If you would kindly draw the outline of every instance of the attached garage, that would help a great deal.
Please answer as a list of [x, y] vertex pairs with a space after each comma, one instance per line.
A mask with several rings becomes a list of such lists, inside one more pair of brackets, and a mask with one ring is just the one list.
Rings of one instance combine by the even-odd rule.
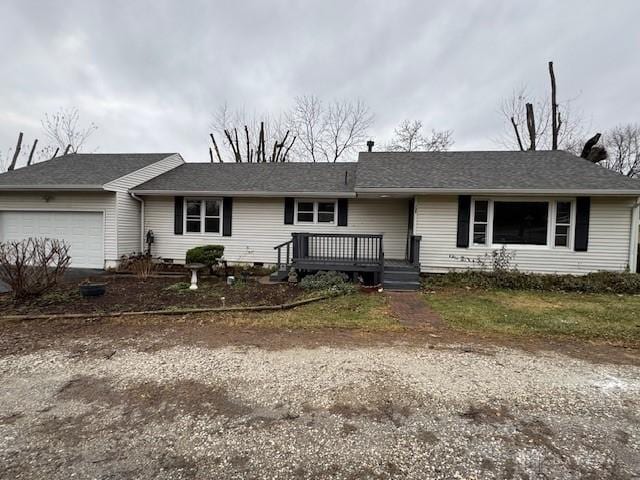
[[104, 221], [102, 212], [58, 211], [0, 211], [0, 241], [21, 240], [31, 237], [38, 237], [53, 238], [63, 240], [70, 245], [71, 264], [73, 267], [102, 269], [104, 265]]
[[142, 251], [142, 202], [128, 193], [131, 188], [183, 164], [183, 159], [177, 154], [69, 154], [0, 174], [0, 242], [10, 240], [21, 240], [32, 237], [63, 239], [70, 245], [71, 266], [78, 268], [94, 268], [99, 269], [116, 267], [123, 256]]

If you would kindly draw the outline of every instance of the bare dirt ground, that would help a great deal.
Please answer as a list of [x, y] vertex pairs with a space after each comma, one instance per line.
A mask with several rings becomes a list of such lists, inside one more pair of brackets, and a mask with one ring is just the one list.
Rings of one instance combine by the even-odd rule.
[[57, 479], [80, 478], [116, 479], [373, 478], [521, 478], [538, 479], [561, 478], [628, 479], [640, 477], [640, 372], [638, 351], [607, 346], [529, 341], [509, 342], [450, 333], [433, 328], [381, 333], [336, 330], [304, 331], [241, 329], [217, 325], [207, 316], [193, 317], [4, 323], [0, 327], [0, 477], [10, 479], [38, 478]]

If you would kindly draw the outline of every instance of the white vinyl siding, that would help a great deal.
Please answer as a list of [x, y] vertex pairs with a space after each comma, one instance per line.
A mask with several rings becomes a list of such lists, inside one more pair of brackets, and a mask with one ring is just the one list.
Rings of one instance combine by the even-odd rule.
[[[576, 252], [569, 248], [530, 248], [514, 246], [507, 246], [507, 250], [516, 252], [513, 262], [519, 270], [527, 272], [548, 273], [584, 274], [598, 270], [623, 271], [628, 267], [629, 254], [631, 207], [635, 199], [617, 197], [591, 197], [591, 207], [588, 252]], [[456, 248], [458, 196], [421, 196], [416, 198], [416, 235], [422, 235], [420, 260], [422, 272], [443, 272], [466, 269], [473, 266], [453, 258], [463, 256], [474, 258], [493, 251], [491, 247], [476, 245], [466, 248]]]
[[392, 199], [371, 200], [367, 199], [349, 199], [348, 226], [344, 227], [327, 224], [284, 225], [284, 198], [233, 198], [232, 237], [213, 236], [208, 234], [194, 234], [174, 235], [174, 198], [146, 196], [145, 201], [145, 230], [153, 229], [156, 242], [152, 246], [152, 255], [184, 262], [186, 251], [195, 246], [210, 244], [225, 245], [225, 259], [234, 262], [257, 262], [274, 263], [276, 259], [276, 252], [273, 247], [290, 239], [293, 232], [384, 234], [384, 249], [386, 258], [404, 258], [407, 235], [408, 211], [408, 201]]
[[106, 184], [105, 188], [116, 192], [117, 216], [117, 229], [116, 233], [117, 241], [117, 257], [139, 252], [146, 247], [142, 244], [141, 215], [141, 203], [130, 196], [128, 190], [154, 178], [185, 163], [179, 154], [174, 154]]
[[159, 161], [128, 174], [121, 177], [106, 184], [104, 188], [108, 190], [126, 191], [173, 169], [183, 164], [185, 162], [179, 154], [173, 154]]
[[116, 207], [115, 194], [110, 192], [103, 193], [99, 192], [94, 193], [84, 192], [71, 193], [45, 192], [32, 193], [28, 192], [0, 192], [0, 211], [39, 211], [43, 212], [50, 211], [62, 212], [66, 211], [75, 212], [103, 212], [104, 252], [105, 262], [115, 262], [118, 258], [116, 239]]
[[126, 192], [116, 192], [117, 216], [117, 249], [118, 257], [140, 252], [142, 248], [141, 239], [142, 234], [141, 227], [141, 203], [133, 198]]

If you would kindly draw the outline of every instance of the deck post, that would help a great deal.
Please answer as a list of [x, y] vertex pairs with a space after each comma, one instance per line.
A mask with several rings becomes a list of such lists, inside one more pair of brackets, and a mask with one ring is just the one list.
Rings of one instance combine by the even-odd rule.
[[420, 257], [420, 248], [421, 236], [412, 236], [410, 244], [410, 253], [408, 261], [414, 266], [418, 266]]
[[380, 278], [380, 284], [383, 288], [384, 286], [384, 257], [383, 242], [383, 238], [381, 235], [379, 242], [379, 258], [380, 268], [379, 272]]
[[353, 260], [355, 264], [357, 262], [358, 250], [358, 239], [359, 238], [355, 237], [353, 239]]

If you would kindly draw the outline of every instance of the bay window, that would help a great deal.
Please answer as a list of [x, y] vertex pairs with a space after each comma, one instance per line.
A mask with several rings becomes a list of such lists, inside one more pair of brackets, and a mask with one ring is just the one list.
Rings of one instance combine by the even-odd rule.
[[470, 238], [472, 244], [479, 246], [486, 245], [490, 246], [513, 245], [541, 247], [547, 247], [570, 248], [572, 235], [573, 202], [569, 200], [540, 200], [534, 199], [528, 200], [496, 198], [497, 199], [476, 199], [472, 202]]
[[185, 199], [185, 233], [220, 233], [221, 229], [221, 219], [222, 203], [220, 199]]

